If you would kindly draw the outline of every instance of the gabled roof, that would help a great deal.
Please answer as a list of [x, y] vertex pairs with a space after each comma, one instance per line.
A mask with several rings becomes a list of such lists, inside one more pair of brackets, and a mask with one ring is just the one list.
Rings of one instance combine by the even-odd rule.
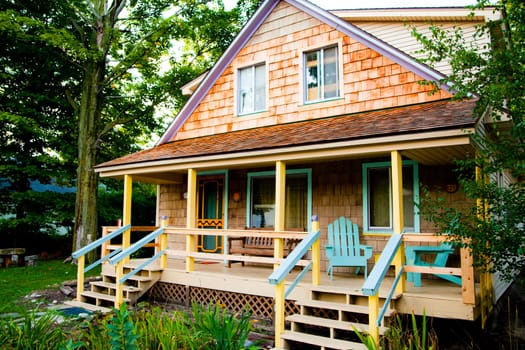
[[[220, 76], [268, 17], [276, 6], [282, 1], [291, 5], [349, 36], [370, 48], [383, 55], [426, 80], [439, 83], [445, 76], [441, 73], [419, 62], [412, 57], [370, 34], [327, 11], [305, 0], [266, 0], [247, 23], [232, 43], [206, 76], [197, 89], [184, 106], [158, 142], [159, 145], [170, 141], [180, 128], [195, 110]], [[449, 91], [448, 86], [442, 84], [441, 88]]]
[[420, 104], [341, 116], [268, 126], [169, 142], [159, 146], [106, 162], [95, 167], [97, 171], [123, 165], [140, 164], [144, 166], [161, 161], [172, 161], [195, 157], [231, 154], [264, 150], [275, 150], [285, 147], [295, 147], [304, 146], [316, 148], [326, 144], [397, 135], [405, 135], [408, 140], [410, 134], [425, 132], [431, 133], [436, 131], [453, 130], [462, 130], [472, 128], [477, 124], [473, 114], [476, 99], [460, 101], [445, 100]]

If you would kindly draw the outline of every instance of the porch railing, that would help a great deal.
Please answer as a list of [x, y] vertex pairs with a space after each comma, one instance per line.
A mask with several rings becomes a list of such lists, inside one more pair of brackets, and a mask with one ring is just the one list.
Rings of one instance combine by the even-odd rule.
[[[395, 290], [398, 288], [398, 284], [402, 277], [404, 272], [404, 268], [401, 259], [401, 253], [399, 248], [402, 247], [402, 234], [392, 234], [383, 251], [368, 277], [365, 281], [362, 287], [363, 294], [368, 296], [369, 304], [369, 334], [375, 341], [379, 345], [379, 328]], [[381, 309], [379, 309], [379, 290], [384, 278], [397, 255], [396, 268], [396, 276], [393, 284]]]
[[93, 242], [87, 245], [72, 253], [72, 257], [77, 260], [77, 300], [81, 300], [81, 295], [84, 291], [84, 279], [85, 273], [109, 259], [120, 252], [122, 248], [117, 248], [110, 253], [106, 255], [104, 255], [99, 259], [85, 268], [85, 255], [94, 250], [99, 248], [104, 244], [130, 230], [131, 225], [126, 225], [117, 229], [109, 234], [105, 235]]

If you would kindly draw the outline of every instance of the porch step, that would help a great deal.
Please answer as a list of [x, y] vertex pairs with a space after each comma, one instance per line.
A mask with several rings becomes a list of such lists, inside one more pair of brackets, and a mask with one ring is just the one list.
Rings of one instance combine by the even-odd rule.
[[[96, 303], [95, 304], [96, 306], [100, 306], [105, 302], [111, 302], [113, 305], [116, 299], [114, 295], [112, 295], [101, 293], [90, 291], [85, 291], [81, 293], [82, 298], [94, 299]], [[130, 303], [131, 299], [124, 297], [122, 302]], [[83, 303], [87, 300], [82, 300]]]
[[[361, 333], [369, 333], [369, 325], [367, 324], [353, 322], [343, 321], [336, 320], [313, 316], [305, 315], [293, 314], [285, 318], [292, 323], [292, 330], [296, 330], [296, 324], [307, 325], [313, 325], [313, 326], [329, 328], [331, 333], [333, 333], [333, 330], [338, 330], [349, 331], [354, 332], [356, 328]], [[388, 329], [387, 327], [379, 327], [379, 331], [380, 335], [385, 334]]]
[[67, 300], [69, 301], [64, 301], [64, 304], [68, 306], [83, 308], [84, 309], [93, 312], [98, 312], [106, 314], [112, 311], [112, 309], [107, 307], [99, 306], [75, 300]]
[[298, 342], [304, 344], [308, 344], [318, 346], [322, 349], [348, 349], [363, 350], [367, 350], [367, 348], [364, 344], [355, 342], [337, 339], [329, 338], [321, 336], [314, 335], [306, 333], [291, 331], [286, 331], [282, 334], [281, 338], [287, 341], [293, 341]]
[[[362, 305], [348, 304], [344, 303], [324, 301], [312, 300], [301, 300], [296, 302], [302, 309], [305, 307], [334, 310], [339, 311], [347, 312], [349, 313], [368, 314], [369, 310], [368, 306]], [[385, 314], [385, 318], [393, 315], [395, 311], [394, 309], [388, 308]]]
[[[91, 286], [97, 287], [103, 289], [109, 289], [116, 290], [116, 284], [114, 283], [102, 281], [97, 281], [95, 282], [91, 282]], [[123, 285], [123, 291], [131, 293], [138, 292], [142, 291], [142, 289], [137, 287], [127, 285]]]
[[[362, 291], [361, 289], [349, 289], [348, 287], [344, 286], [320, 285], [312, 286], [309, 289], [312, 295], [320, 295], [324, 294], [343, 295], [356, 296], [367, 297]], [[386, 299], [388, 295], [388, 291], [379, 291], [379, 299]], [[396, 300], [402, 298], [402, 293], [394, 293], [391, 298], [391, 300]]]

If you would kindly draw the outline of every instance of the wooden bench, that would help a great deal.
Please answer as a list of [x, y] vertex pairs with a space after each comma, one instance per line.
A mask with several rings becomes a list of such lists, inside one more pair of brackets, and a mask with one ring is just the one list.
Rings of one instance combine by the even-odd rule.
[[[258, 236], [260, 237], [228, 237], [228, 253], [231, 254], [243, 255], [262, 256], [274, 257], [274, 244], [272, 237]], [[296, 239], [285, 239], [284, 256], [285, 257], [293, 250], [300, 240]], [[228, 260], [228, 267], [231, 267], [231, 263], [236, 261], [234, 260]], [[244, 261], [240, 261], [242, 264], [244, 267]]]
[[5, 249], [0, 249], [0, 258], [2, 258], [2, 267], [8, 267], [14, 264], [13, 261], [17, 260], [16, 261], [17, 266], [23, 266], [24, 262], [25, 248], [3, 248]]

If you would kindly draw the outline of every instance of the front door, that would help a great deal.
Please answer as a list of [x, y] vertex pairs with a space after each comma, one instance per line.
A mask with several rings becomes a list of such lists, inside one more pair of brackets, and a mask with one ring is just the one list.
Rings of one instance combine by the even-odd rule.
[[[198, 186], [197, 215], [197, 228], [212, 229], [224, 229], [224, 187], [225, 179], [224, 175], [214, 175], [212, 176], [198, 176], [197, 181]], [[204, 235], [199, 235], [197, 241], [197, 250], [203, 252], [222, 252], [223, 246], [222, 237], [218, 236]]]

